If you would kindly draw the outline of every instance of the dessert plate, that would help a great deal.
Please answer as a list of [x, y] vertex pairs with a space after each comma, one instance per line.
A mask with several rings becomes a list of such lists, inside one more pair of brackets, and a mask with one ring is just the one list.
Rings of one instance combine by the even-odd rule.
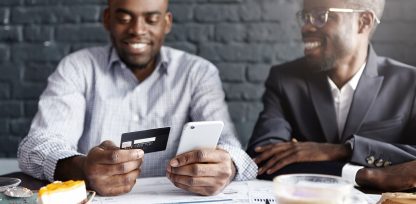
[[82, 204], [91, 204], [96, 193], [95, 191], [88, 191], [87, 198]]
[[0, 192], [4, 192], [5, 190], [9, 188], [18, 186], [21, 182], [21, 180], [17, 178], [4, 177], [0, 177]]

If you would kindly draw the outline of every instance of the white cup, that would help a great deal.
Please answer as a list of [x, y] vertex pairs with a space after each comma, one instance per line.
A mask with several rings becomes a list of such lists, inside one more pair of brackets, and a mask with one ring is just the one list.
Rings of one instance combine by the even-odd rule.
[[353, 184], [345, 180], [340, 177], [334, 176], [315, 174], [292, 174], [290, 175], [285, 175], [274, 178], [274, 190], [277, 201], [277, 204], [350, 204], [358, 202], [361, 203], [367, 203], [352, 195]]

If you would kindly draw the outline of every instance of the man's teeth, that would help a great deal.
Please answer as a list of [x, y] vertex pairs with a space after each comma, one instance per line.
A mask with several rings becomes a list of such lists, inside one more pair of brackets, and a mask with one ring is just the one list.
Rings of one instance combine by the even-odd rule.
[[135, 49], [142, 49], [146, 47], [148, 45], [144, 43], [132, 43], [129, 45]]
[[313, 49], [321, 46], [321, 43], [319, 42], [306, 42], [304, 43], [305, 49]]

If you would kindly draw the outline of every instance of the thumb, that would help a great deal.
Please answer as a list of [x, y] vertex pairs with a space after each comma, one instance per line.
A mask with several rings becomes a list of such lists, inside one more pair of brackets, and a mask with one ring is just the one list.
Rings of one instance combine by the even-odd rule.
[[115, 145], [112, 141], [108, 140], [104, 141], [98, 146], [101, 148], [105, 150], [114, 150], [119, 149], [119, 147]]

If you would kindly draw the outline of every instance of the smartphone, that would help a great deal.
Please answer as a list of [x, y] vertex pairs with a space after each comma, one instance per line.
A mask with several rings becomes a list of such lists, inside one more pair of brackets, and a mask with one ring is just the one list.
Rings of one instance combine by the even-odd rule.
[[215, 149], [221, 135], [224, 125], [223, 121], [203, 121], [201, 122], [189, 122], [184, 125], [176, 155], [178, 155], [190, 151], [197, 149], [203, 149], [210, 148]]

